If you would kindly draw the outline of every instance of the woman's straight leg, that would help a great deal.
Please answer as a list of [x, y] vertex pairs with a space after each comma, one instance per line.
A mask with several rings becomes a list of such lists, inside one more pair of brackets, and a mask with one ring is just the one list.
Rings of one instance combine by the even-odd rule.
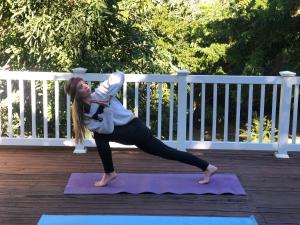
[[202, 169], [204, 171], [206, 170], [209, 164], [209, 163], [204, 160], [201, 159], [190, 153], [177, 150], [168, 146], [158, 139], [154, 137], [148, 127], [146, 127], [140, 119], [136, 119], [134, 122], [134, 126], [136, 127], [134, 138], [135, 136], [135, 144], [143, 151], [153, 155], [159, 156], [166, 159], [178, 161], [184, 163], [195, 166]]
[[150, 154], [156, 155], [166, 159], [178, 161], [184, 163], [195, 166], [203, 170], [204, 171], [206, 170], [209, 164], [207, 161], [203, 160], [192, 154], [187, 152], [180, 151], [176, 149], [170, 147], [164, 144], [163, 142], [152, 136], [148, 141], [148, 142], [141, 146], [140, 147], [141, 150]]

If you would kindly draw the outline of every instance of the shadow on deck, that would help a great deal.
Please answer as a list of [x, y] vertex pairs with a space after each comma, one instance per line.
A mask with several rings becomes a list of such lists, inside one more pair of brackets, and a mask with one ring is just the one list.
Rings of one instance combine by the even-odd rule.
[[[137, 215], [184, 215], [219, 216], [245, 216], [254, 215], [259, 225], [281, 225], [300, 224], [300, 153], [290, 153], [290, 159], [276, 159], [272, 152], [254, 151], [207, 151], [193, 150], [192, 153], [209, 161], [218, 166], [220, 173], [234, 173], [238, 176], [248, 195], [244, 196], [224, 195], [183, 195], [165, 194], [161, 195], [149, 194], [134, 195], [130, 194], [102, 195], [64, 195], [63, 191], [71, 172], [102, 172], [102, 167], [96, 149], [89, 149], [88, 154], [78, 155], [73, 154], [71, 148], [48, 148], [44, 147], [34, 148], [25, 148], [0, 147], [0, 225], [31, 224], [36, 224], [42, 214], [114, 214]], [[182, 172], [197, 172], [196, 168], [176, 162], [162, 159], [144, 153], [135, 149], [120, 149], [112, 151], [117, 172], [151, 173]]]

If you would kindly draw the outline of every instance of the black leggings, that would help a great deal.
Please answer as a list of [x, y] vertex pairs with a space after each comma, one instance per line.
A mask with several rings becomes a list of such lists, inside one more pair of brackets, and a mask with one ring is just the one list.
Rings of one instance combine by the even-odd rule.
[[100, 156], [102, 161], [105, 173], [110, 173], [114, 171], [111, 149], [109, 143], [111, 141], [127, 145], [135, 145], [141, 150], [150, 154], [159, 156], [166, 159], [179, 161], [188, 164], [195, 166], [202, 169], [203, 171], [207, 169], [209, 163], [187, 152], [180, 151], [170, 147], [166, 145], [161, 141], [153, 136], [149, 128], [145, 126], [141, 120], [137, 118], [135, 118], [127, 124], [122, 126], [115, 126], [114, 130], [112, 134], [101, 134], [94, 132], [94, 137], [97, 147]]

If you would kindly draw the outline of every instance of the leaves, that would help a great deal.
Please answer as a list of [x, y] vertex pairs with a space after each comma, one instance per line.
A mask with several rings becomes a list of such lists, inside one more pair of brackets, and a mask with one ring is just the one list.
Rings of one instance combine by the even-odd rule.
[[111, 72], [118, 69], [129, 73], [173, 73], [178, 69], [188, 69], [194, 74], [228, 74], [273, 75], [282, 70], [290, 70], [300, 74], [300, 30], [299, 1], [279, 0], [231, 0], [201, 1], [197, 4], [182, 0], [172, 1], [132, 0], [114, 0], [110, 1], [104, 0], [34, 0], [30, 1], [20, 0], [2, 0], [0, 4], [0, 66], [9, 65], [12, 70], [69, 71], [73, 68], [80, 66], [88, 68], [89, 72]]

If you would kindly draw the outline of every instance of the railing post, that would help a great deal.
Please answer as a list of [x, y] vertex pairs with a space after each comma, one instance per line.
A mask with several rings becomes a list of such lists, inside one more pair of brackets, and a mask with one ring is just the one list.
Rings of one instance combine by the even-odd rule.
[[289, 71], [282, 71], [280, 72], [279, 72], [282, 78], [281, 94], [280, 99], [279, 123], [278, 142], [278, 148], [276, 153], [275, 151], [275, 156], [278, 158], [289, 158], [286, 148], [285, 148], [288, 143], [289, 128], [290, 120], [291, 99], [292, 95], [292, 87], [293, 83], [291, 78], [297, 74]]
[[[83, 138], [83, 143], [79, 144], [75, 144], [75, 148], [73, 152], [73, 153], [80, 154], [87, 153], [87, 149], [84, 144], [84, 140]], [[85, 74], [87, 70], [86, 68], [78, 67], [80, 68], [76, 68], [72, 69], [73, 75], [71, 76], [81, 76]]]
[[177, 70], [178, 82], [178, 109], [177, 130], [177, 146], [178, 150], [185, 151], [186, 151], [186, 131], [187, 101], [187, 83], [186, 76], [190, 74], [190, 72], [186, 70]]

